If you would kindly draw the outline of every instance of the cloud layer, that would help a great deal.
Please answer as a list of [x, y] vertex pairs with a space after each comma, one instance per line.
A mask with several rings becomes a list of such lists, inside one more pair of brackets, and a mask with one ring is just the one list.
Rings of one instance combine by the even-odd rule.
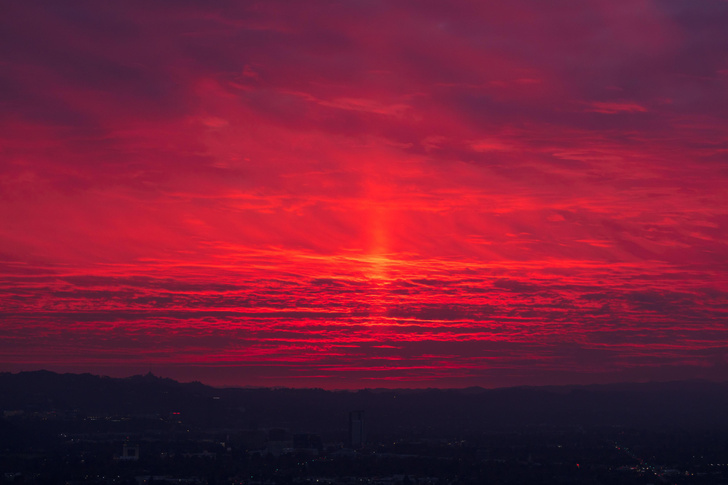
[[141, 370], [217, 384], [310, 385], [329, 387], [505, 385], [696, 377], [726, 378], [728, 366], [728, 169], [728, 3], [719, 0], [538, 2], [400, 2], [125, 2], [121, 4], [26, 2], [5, 5], [0, 20], [0, 340], [1, 366], [10, 370], [46, 367], [123, 375]]

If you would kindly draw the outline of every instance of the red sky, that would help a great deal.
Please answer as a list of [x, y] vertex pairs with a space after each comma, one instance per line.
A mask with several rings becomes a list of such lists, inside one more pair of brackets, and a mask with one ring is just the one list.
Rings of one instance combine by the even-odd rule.
[[123, 376], [144, 372], [219, 385], [277, 385], [333, 388], [502, 386], [696, 378], [728, 380], [728, 2], [715, 0], [467, 1], [55, 2], [4, 2], [0, 16], [0, 371], [44, 369]]

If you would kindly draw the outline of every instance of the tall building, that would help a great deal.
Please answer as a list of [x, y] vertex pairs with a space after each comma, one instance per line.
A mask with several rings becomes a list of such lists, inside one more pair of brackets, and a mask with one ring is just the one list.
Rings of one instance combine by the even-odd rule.
[[364, 411], [358, 410], [360, 411], [351, 411], [349, 414], [349, 444], [351, 448], [358, 449], [362, 447], [365, 441], [364, 426]]

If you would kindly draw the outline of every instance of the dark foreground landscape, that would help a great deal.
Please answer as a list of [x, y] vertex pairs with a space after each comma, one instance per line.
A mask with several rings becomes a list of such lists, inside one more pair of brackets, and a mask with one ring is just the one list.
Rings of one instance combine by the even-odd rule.
[[61, 484], [91, 483], [100, 484], [174, 483], [207, 484], [565, 484], [577, 483], [614, 484], [715, 484], [728, 483], [728, 383], [688, 382], [495, 389], [326, 391], [318, 389], [217, 389], [197, 383], [182, 383], [149, 375], [121, 379], [40, 371], [0, 375], [0, 483]]

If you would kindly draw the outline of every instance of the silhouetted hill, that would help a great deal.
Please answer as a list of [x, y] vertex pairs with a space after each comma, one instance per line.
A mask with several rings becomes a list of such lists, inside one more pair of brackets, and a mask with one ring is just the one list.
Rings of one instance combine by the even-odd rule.
[[46, 371], [16, 373], [0, 373], [0, 411], [23, 411], [26, 415], [54, 413], [59, 416], [134, 416], [138, 418], [159, 419], [177, 415], [185, 426], [203, 428], [247, 429], [258, 427], [282, 427], [297, 431], [307, 431], [344, 438], [349, 410], [364, 410], [367, 430], [370, 436], [430, 437], [462, 435], [506, 427], [552, 426], [709, 427], [728, 427], [728, 384], [698, 381], [636, 384], [488, 389], [475, 388], [461, 389], [326, 391], [318, 389], [251, 389], [237, 388], [217, 389], [198, 383], [181, 383], [151, 375], [117, 378], [101, 377], [88, 374], [58, 374]]

